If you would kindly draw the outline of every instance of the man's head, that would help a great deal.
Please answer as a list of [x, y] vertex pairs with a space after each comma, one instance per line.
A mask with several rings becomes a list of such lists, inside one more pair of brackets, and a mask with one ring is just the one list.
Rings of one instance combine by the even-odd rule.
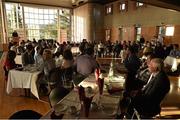
[[52, 58], [52, 53], [50, 49], [46, 49], [43, 51], [43, 55], [42, 55], [44, 60], [48, 60]]
[[153, 58], [148, 65], [149, 71], [152, 73], [156, 73], [163, 70], [163, 68], [164, 64], [162, 59], [158, 58]]

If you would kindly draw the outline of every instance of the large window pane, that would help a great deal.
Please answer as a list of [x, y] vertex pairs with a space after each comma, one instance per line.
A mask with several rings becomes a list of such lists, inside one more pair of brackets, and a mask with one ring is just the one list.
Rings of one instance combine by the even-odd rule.
[[11, 38], [12, 32], [15, 30], [19, 30], [23, 28], [23, 24], [22, 13], [22, 7], [17, 4], [13, 3], [14, 4], [7, 3], [5, 4], [6, 12], [7, 19], [8, 31], [8, 37]]
[[[71, 13], [69, 9], [51, 9], [43, 8], [43, 6], [40, 8], [34, 7], [24, 6], [24, 26], [26, 30], [24, 31], [27, 37], [27, 39], [32, 40], [33, 38], [40, 39], [44, 38], [47, 39], [54, 39], [61, 38], [57, 36], [58, 34], [58, 29], [59, 29], [66, 32], [67, 33], [65, 39], [62, 40], [70, 40], [71, 36], [71, 22], [70, 18]], [[19, 10], [18, 7], [19, 6], [18, 4], [6, 3], [6, 9], [8, 25], [8, 30], [9, 36], [11, 35], [12, 31], [21, 28], [23, 28], [22, 13], [22, 6]], [[57, 27], [60, 26], [60, 28]], [[57, 21], [60, 20], [59, 22]], [[58, 14], [59, 12], [59, 16]]]

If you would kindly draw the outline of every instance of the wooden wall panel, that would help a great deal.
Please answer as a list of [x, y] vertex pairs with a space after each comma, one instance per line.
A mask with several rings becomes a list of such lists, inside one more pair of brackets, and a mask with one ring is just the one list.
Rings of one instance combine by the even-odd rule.
[[146, 41], [150, 41], [153, 37], [154, 36], [156, 35], [156, 27], [142, 27], [141, 31], [142, 30], [141, 34], [144, 36], [144, 37]]

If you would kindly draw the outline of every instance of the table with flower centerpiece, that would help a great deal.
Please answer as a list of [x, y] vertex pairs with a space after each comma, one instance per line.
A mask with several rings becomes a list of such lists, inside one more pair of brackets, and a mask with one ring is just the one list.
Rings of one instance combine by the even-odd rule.
[[[96, 78], [94, 74], [91, 74], [91, 75], [84, 79], [78, 86], [83, 86], [85, 89], [85, 93], [87, 97], [93, 96], [92, 102], [91, 103], [88, 117], [84, 115], [82, 104], [80, 101], [80, 100], [77, 87], [73, 87], [75, 88], [66, 96], [60, 101], [46, 114], [41, 118], [43, 119], [47, 119], [52, 118], [52, 114], [55, 114], [57, 119], [58, 114], [61, 118], [63, 113], [63, 119], [68, 119], [87, 118], [91, 119], [92, 118], [98, 119], [109, 118], [114, 118], [115, 113], [116, 114], [119, 103], [120, 98], [122, 97], [122, 93], [124, 88], [125, 76], [125, 74], [121, 74], [113, 75], [112, 77], [112, 74], [106, 75], [108, 74], [104, 74], [99, 77], [104, 78], [104, 84], [103, 93], [100, 98], [99, 96], [100, 96]], [[114, 91], [115, 89], [115, 93]]]

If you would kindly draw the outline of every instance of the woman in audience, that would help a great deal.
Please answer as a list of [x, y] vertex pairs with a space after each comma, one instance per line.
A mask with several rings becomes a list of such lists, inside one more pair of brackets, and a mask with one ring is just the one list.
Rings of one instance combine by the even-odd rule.
[[50, 49], [45, 49], [43, 52], [43, 58], [44, 62], [43, 65], [43, 69], [45, 77], [46, 78], [48, 78], [49, 74], [49, 73], [52, 69], [56, 68], [55, 61], [52, 56], [52, 53]]
[[40, 81], [40, 88], [43, 92], [44, 93], [46, 94], [48, 91], [47, 87], [46, 87], [49, 81], [49, 77], [50, 73], [49, 75], [50, 71], [52, 71], [55, 67], [56, 69], [55, 61], [52, 56], [52, 53], [50, 49], [45, 49], [43, 52], [43, 63], [40, 68], [41, 68], [44, 74], [42, 79]]
[[15, 51], [9, 50], [7, 54], [6, 60], [5, 60], [3, 68], [4, 68], [5, 74], [5, 80], [7, 80], [9, 70], [16, 68], [16, 64], [14, 58], [15, 60], [16, 55]]

